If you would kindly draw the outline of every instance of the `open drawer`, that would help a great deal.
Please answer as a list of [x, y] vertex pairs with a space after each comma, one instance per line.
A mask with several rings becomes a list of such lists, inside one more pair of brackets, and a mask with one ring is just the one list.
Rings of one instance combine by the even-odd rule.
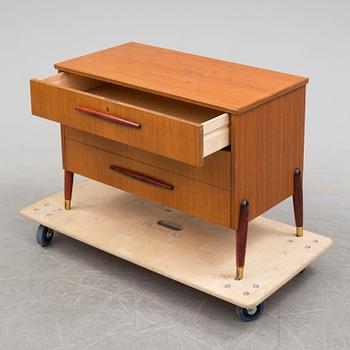
[[203, 166], [203, 158], [229, 145], [230, 141], [230, 115], [219, 111], [117, 85], [68, 73], [61, 73], [41, 80], [31, 79], [31, 101], [33, 114], [58, 122], [62, 124], [158, 154], [173, 159], [196, 166]]

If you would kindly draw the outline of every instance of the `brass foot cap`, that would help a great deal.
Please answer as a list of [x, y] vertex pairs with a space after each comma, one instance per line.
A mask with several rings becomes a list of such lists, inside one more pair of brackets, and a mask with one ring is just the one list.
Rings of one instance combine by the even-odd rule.
[[298, 237], [302, 237], [303, 235], [303, 227], [296, 227], [296, 236]]
[[236, 278], [234, 279], [239, 280], [241, 280], [243, 278], [243, 274], [244, 268], [242, 267], [236, 267]]
[[71, 200], [65, 200], [65, 210], [70, 210], [71, 208]]

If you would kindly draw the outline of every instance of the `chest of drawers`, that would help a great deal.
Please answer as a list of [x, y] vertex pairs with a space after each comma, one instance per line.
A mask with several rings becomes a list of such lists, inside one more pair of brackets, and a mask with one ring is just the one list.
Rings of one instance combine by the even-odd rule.
[[32, 114], [61, 123], [62, 156], [65, 173], [65, 190], [66, 210], [71, 208], [73, 173], [79, 174], [174, 208], [202, 219], [234, 229], [237, 235], [236, 256], [236, 278], [243, 278], [248, 222], [288, 197], [293, 195], [297, 235], [302, 236], [302, 180], [304, 136], [305, 88], [307, 78], [267, 70], [135, 43], [129, 43], [56, 64], [57, 75], [39, 80], [31, 80]]

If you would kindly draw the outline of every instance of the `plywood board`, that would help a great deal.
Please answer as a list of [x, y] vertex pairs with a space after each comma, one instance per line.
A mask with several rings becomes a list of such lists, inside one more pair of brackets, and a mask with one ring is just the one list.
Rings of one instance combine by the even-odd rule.
[[[235, 231], [209, 223], [155, 203], [102, 184], [89, 180], [75, 185], [73, 192], [73, 207], [69, 212], [63, 209], [63, 192], [57, 193], [32, 204], [21, 210], [22, 215], [83, 242], [214, 296], [245, 308], [254, 307], [263, 301], [327, 250], [333, 242], [328, 238], [305, 230], [303, 238], [294, 237], [294, 227], [260, 217], [252, 221], [249, 226], [245, 275], [243, 280], [239, 281], [234, 280], [235, 262]], [[160, 220], [166, 220], [181, 226], [183, 230], [175, 231], [156, 224]]]

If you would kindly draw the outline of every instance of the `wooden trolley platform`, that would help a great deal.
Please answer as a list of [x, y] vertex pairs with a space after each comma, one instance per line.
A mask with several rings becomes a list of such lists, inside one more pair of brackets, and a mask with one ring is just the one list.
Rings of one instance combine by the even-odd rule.
[[63, 207], [63, 192], [57, 193], [30, 205], [21, 210], [22, 215], [42, 225], [126, 260], [236, 305], [248, 309], [254, 308], [304, 269], [331, 246], [332, 242], [329, 238], [304, 230], [304, 236], [299, 238], [295, 237], [295, 227], [261, 217], [249, 222], [249, 230], [245, 274], [243, 280], [235, 280], [235, 231], [186, 215], [180, 212], [142, 198], [91, 180], [87, 180], [76, 185], [74, 191], [74, 206], [67, 212]]

